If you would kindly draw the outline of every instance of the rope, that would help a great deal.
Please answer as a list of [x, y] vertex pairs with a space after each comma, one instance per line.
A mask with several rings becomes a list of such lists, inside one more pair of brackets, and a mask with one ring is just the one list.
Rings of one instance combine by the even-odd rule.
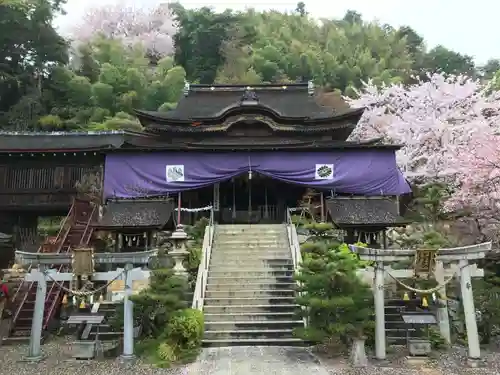
[[[214, 207], [210, 205], [208, 206], [197, 208], [183, 208], [183, 207], [179, 210], [182, 212], [196, 212], [209, 211]], [[178, 211], [178, 208], [173, 209], [176, 211]]]
[[[460, 267], [455, 270], [452, 275], [441, 284], [439, 284], [435, 287], [426, 290], [414, 288], [404, 283], [390, 273], [386, 272], [396, 283], [400, 285], [406, 289], [416, 293], [426, 294], [433, 293], [443, 288], [453, 280], [458, 271], [459, 271], [464, 267]], [[383, 269], [379, 268], [377, 268], [381, 270]]]
[[65, 287], [65, 286], [54, 279], [53, 279], [51, 275], [45, 272], [44, 272], [46, 276], [60, 288], [66, 292], [75, 296], [84, 296], [84, 297], [92, 295], [97, 293], [105, 289], [109, 286], [121, 276], [126, 272], [124, 271], [123, 271], [111, 280], [108, 281], [105, 285], [94, 290], [88, 291], [83, 290], [90, 284], [88, 283], [80, 290], [72, 290], [68, 288]]

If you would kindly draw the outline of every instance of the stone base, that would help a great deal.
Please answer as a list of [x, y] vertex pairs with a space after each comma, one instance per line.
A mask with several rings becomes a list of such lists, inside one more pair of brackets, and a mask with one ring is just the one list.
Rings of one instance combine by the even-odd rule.
[[424, 356], [406, 356], [406, 361], [408, 366], [411, 367], [424, 367], [428, 362], [428, 357]]
[[483, 366], [483, 362], [481, 359], [477, 358], [468, 358], [467, 361], [467, 366], [472, 368], [476, 368], [481, 367]]
[[122, 354], [119, 359], [122, 364], [129, 365], [133, 364], [135, 362], [136, 356], [132, 354], [133, 355], [126, 355]]
[[19, 362], [37, 363], [38, 363], [44, 360], [45, 358], [45, 356], [41, 354], [37, 356], [29, 356], [23, 357], [21, 361]]

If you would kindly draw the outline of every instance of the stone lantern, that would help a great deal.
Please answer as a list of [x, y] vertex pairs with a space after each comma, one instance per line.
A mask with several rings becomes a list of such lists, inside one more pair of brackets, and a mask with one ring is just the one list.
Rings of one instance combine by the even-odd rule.
[[183, 264], [183, 262], [187, 257], [189, 253], [186, 248], [188, 237], [187, 233], [183, 230], [183, 225], [178, 225], [176, 229], [172, 234], [169, 239], [172, 244], [172, 250], [168, 253], [172, 258], [174, 262], [173, 271], [178, 275], [183, 275], [187, 276], [187, 272]]

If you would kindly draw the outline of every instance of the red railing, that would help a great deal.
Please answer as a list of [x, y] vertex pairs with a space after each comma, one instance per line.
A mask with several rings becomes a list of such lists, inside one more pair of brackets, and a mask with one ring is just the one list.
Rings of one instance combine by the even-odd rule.
[[[63, 222], [56, 238], [55, 243], [58, 247], [56, 252], [60, 252], [67, 237], [71, 228], [71, 217], [74, 213], [74, 201], [69, 212]], [[25, 303], [31, 289], [34, 285], [34, 282], [30, 282], [29, 286], [25, 291], [23, 298], [19, 305], [17, 306], [16, 311], [13, 317], [13, 326], [14, 326]], [[17, 289], [12, 299], [12, 303], [14, 303], [16, 299], [23, 289], [24, 285], [28, 282], [23, 280]], [[45, 243], [39, 247], [38, 251], [39, 253], [43, 251]], [[28, 274], [32, 269], [32, 265], [28, 269]]]
[[[59, 289], [53, 281], [50, 289], [47, 294], [47, 297], [51, 295], [53, 291], [57, 294], [56, 295], [51, 304], [44, 319], [43, 329], [47, 329], [49, 323], [58, 304], [58, 302], [64, 292], [60, 287]], [[91, 238], [92, 232], [90, 225], [93, 219], [97, 209], [97, 205], [94, 205], [85, 227], [85, 229], [81, 237], [80, 241], [80, 245], [88, 245]], [[62, 265], [58, 269], [58, 273], [68, 268], [68, 265]], [[66, 253], [70, 251], [70, 246], [67, 247]], [[89, 233], [86, 241], [85, 239], [87, 232]]]

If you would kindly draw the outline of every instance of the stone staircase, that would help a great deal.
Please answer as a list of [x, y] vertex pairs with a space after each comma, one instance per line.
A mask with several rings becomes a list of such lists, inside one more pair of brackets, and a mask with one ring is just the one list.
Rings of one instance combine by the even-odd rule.
[[301, 345], [302, 341], [291, 334], [294, 328], [304, 324], [297, 315], [298, 307], [294, 302], [295, 286], [293, 279], [293, 267], [291, 253], [288, 245], [285, 225], [217, 225], [209, 268], [208, 279], [204, 302], [205, 330], [203, 342], [205, 346], [270, 345]]
[[[401, 316], [401, 313], [404, 308], [404, 302], [400, 299], [385, 299], [385, 321], [387, 344], [390, 345], [406, 345], [406, 334], [407, 328]], [[408, 329], [412, 332], [414, 332], [414, 329]]]

